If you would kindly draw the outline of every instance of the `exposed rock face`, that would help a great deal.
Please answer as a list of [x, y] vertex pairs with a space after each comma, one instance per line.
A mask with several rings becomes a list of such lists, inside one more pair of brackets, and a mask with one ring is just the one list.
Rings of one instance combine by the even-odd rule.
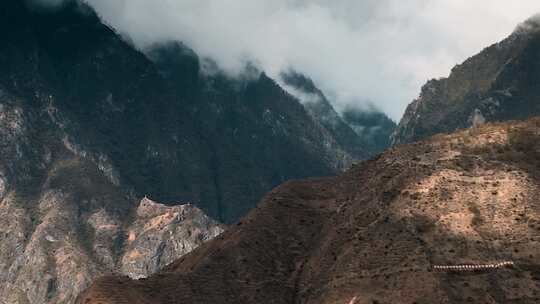
[[79, 216], [80, 209], [72, 195], [59, 190], [49, 190], [42, 194], [36, 212], [32, 214], [17, 202], [16, 193], [9, 194], [0, 204], [0, 214], [4, 220], [0, 222], [1, 232], [0, 241], [0, 297], [4, 303], [73, 303], [76, 296], [98, 277], [113, 272], [120, 273], [136, 278], [148, 276], [220, 233], [222, 229], [220, 225], [206, 216], [199, 210], [190, 205], [167, 207], [143, 199], [138, 211], [148, 211], [148, 214], [138, 214], [135, 221], [123, 220], [102, 209], [92, 214], [83, 214]]
[[158, 204], [146, 198], [142, 201], [136, 212], [136, 219], [126, 230], [127, 240], [123, 249], [123, 254], [120, 260], [120, 272], [134, 279], [145, 278], [161, 269], [174, 261], [180, 256], [187, 254], [203, 243], [217, 236], [223, 232], [223, 228], [216, 222], [208, 217], [199, 209], [191, 205], [184, 205], [169, 207]]
[[210, 76], [202, 73], [201, 63], [195, 54], [179, 47], [164, 52], [150, 51], [145, 55], [134, 49], [100, 21], [90, 9], [74, 0], [66, 1], [62, 8], [53, 12], [28, 10], [22, 1], [11, 0], [2, 2], [3, 10], [11, 12], [2, 21], [1, 31], [5, 41], [0, 48], [0, 85], [27, 106], [44, 115], [40, 118], [61, 131], [71, 152], [85, 151], [85, 157], [91, 158], [109, 178], [119, 185], [128, 185], [137, 196], [149, 195], [160, 202], [190, 201], [214, 218], [226, 222], [232, 222], [252, 208], [264, 193], [288, 179], [329, 175], [348, 167], [354, 159], [327, 130], [314, 121], [299, 102], [263, 73], [259, 73], [248, 79], [232, 79], [218, 72]]
[[540, 114], [540, 81], [539, 67], [540, 63], [540, 27], [536, 17], [527, 21], [518, 27], [513, 34], [506, 39], [485, 49], [479, 54], [468, 59], [464, 63], [453, 68], [449, 77], [430, 81], [423, 87], [420, 96], [408, 106], [406, 112], [393, 136], [393, 143], [397, 144], [411, 142], [438, 133], [446, 133], [473, 125], [476, 117], [488, 121], [500, 121], [516, 119], [522, 119]]
[[[377, 158], [357, 165], [340, 177], [286, 183], [268, 194], [260, 205], [234, 227], [179, 260], [158, 274], [143, 281], [134, 281], [114, 276], [100, 279], [79, 298], [79, 303], [391, 303], [538, 303], [540, 299], [540, 254], [540, 210], [537, 199], [540, 194], [540, 118], [521, 123], [503, 124], [487, 124], [447, 136], [436, 136], [427, 141], [401, 146], [385, 152]], [[489, 271], [457, 272], [433, 271], [435, 266], [450, 265], [498, 265], [502, 263], [510, 267], [496, 267]]]

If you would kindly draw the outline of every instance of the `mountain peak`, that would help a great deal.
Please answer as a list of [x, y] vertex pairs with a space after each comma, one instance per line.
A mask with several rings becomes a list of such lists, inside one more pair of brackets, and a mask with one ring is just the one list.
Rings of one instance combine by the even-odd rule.
[[290, 70], [287, 72], [281, 73], [280, 77], [286, 84], [300, 90], [304, 91], [305, 93], [316, 94], [320, 93], [320, 91], [315, 85], [312, 79], [294, 70]]
[[37, 0], [28, 0], [23, 3], [32, 16], [33, 21], [37, 18], [36, 22], [43, 24], [45, 20], [51, 25], [55, 24], [57, 25], [78, 24], [84, 21], [86, 22], [101, 23], [101, 20], [95, 10], [89, 5], [83, 1], [79, 0], [59, 0], [55, 1]]
[[540, 13], [537, 13], [522, 23], [518, 25], [514, 31], [514, 33], [519, 34], [526, 34], [535, 33], [539, 31], [540, 29]]

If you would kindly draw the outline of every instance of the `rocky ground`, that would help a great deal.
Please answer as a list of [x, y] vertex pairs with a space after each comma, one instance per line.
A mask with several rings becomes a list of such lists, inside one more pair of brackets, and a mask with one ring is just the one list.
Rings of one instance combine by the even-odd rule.
[[[487, 125], [391, 149], [378, 157], [356, 166], [340, 177], [289, 182], [270, 192], [256, 209], [225, 233], [147, 279], [135, 281], [116, 276], [101, 278], [79, 298], [79, 303], [361, 303], [538, 303], [540, 299], [540, 208], [537, 199], [540, 194], [540, 118], [529, 121]], [[511, 261], [512, 266], [469, 272], [435, 271], [434, 266], [487, 265]]]

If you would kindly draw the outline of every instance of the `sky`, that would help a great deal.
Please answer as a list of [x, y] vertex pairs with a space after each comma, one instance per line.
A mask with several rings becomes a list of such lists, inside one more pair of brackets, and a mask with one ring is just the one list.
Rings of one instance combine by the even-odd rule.
[[312, 78], [339, 111], [349, 104], [363, 107], [373, 105], [386, 113], [394, 120], [399, 120], [407, 105], [418, 96], [422, 85], [429, 79], [448, 76], [452, 67], [486, 47], [505, 38], [522, 22], [540, 11], [540, 1], [536, 0], [333, 0], [92, 0], [85, 0], [91, 4], [108, 24], [131, 39], [138, 47], [143, 48], [151, 44], [168, 40], [179, 40], [191, 47], [201, 56], [212, 58], [225, 71], [233, 75], [240, 74], [247, 62], [255, 64], [276, 79], [282, 71], [293, 69]]

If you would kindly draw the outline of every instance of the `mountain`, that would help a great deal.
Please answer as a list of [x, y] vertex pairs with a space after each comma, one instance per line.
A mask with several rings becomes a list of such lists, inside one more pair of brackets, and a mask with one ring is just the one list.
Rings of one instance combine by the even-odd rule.
[[212, 216], [226, 222], [232, 222], [252, 208], [265, 192], [287, 180], [311, 176], [321, 176], [330, 175], [350, 167], [355, 160], [367, 157], [360, 146], [355, 149], [360, 153], [354, 154], [332, 133], [313, 119], [295, 97], [288, 93], [264, 73], [249, 66], [242, 77], [232, 78], [219, 70], [213, 62], [200, 58], [186, 46], [178, 42], [167, 42], [150, 47], [145, 52], [154, 63], [170, 90], [182, 100], [182, 106], [189, 115], [192, 121], [198, 137], [204, 141], [206, 149], [210, 150], [209, 165], [212, 171], [212, 180], [219, 194], [211, 206], [205, 206], [206, 202], [201, 202], [201, 206]]
[[344, 120], [358, 135], [362, 139], [363, 145], [372, 155], [377, 154], [385, 150], [391, 146], [391, 137], [397, 126], [396, 123], [385, 114], [373, 108], [362, 109], [349, 106], [345, 108], [342, 114]]
[[[136, 168], [128, 166], [131, 159], [134, 165], [150, 165], [153, 145], [159, 139], [163, 125], [153, 122], [162, 116], [159, 122], [170, 121], [172, 117], [165, 118], [159, 107], [172, 108], [171, 98], [161, 89], [163, 82], [149, 60], [120, 39], [111, 29], [104, 25], [90, 8], [78, 2], [67, 1], [53, 10], [43, 7], [28, 7], [25, 1], [2, 1], [0, 23], [0, 153], [0, 228], [0, 297], [3, 303], [72, 303], [76, 295], [90, 284], [95, 277], [114, 271], [137, 277], [150, 274], [219, 233], [223, 228], [194, 206], [152, 207], [154, 214], [138, 215], [142, 193], [151, 195], [150, 187], [161, 188], [156, 182], [145, 189], [137, 187], [155, 177], [149, 167]], [[152, 255], [138, 256], [131, 254], [149, 247]], [[195, 134], [188, 124], [184, 129], [187, 134]]]
[[538, 17], [534, 17], [519, 26], [508, 38], [485, 49], [477, 55], [470, 58], [463, 63], [453, 68], [449, 77], [430, 81], [423, 87], [419, 98], [412, 102], [408, 107], [405, 114], [393, 136], [393, 143], [397, 144], [411, 142], [438, 133], [445, 133], [486, 121], [500, 121], [516, 119], [522, 119], [540, 114], [540, 104], [538, 100], [540, 93], [539, 85], [540, 73], [540, 22]]
[[116, 276], [103, 277], [79, 297], [78, 303], [400, 303], [538, 303], [540, 299], [540, 247], [540, 211], [537, 200], [540, 189], [540, 145], [540, 118], [523, 122], [491, 124], [391, 149], [376, 158], [357, 165], [339, 177], [287, 182], [265, 196], [261, 205], [217, 238], [203, 245], [157, 274], [145, 280], [134, 281]]
[[373, 108], [365, 110], [360, 108], [348, 107], [343, 111], [342, 115], [338, 114], [322, 91], [316, 87], [313, 81], [304, 75], [294, 71], [290, 71], [281, 75], [281, 79], [289, 90], [293, 91], [294, 95], [298, 96], [312, 117], [331, 133], [340, 145], [351, 155], [358, 159], [365, 159], [373, 155], [380, 153], [390, 146], [390, 137], [396, 126], [394, 122], [383, 113]]
[[[182, 256], [190, 252], [205, 242], [216, 237], [224, 231], [224, 227], [204, 214], [200, 209], [188, 204], [173, 206], [167, 206], [155, 202], [147, 198], [143, 198], [135, 212], [133, 219], [125, 229], [125, 238], [117, 267], [118, 271], [134, 279], [144, 278], [155, 273]], [[94, 234], [112, 235], [113, 243], [116, 233], [113, 227], [119, 227], [120, 223], [110, 221], [107, 217], [97, 213], [91, 221], [91, 225], [94, 229]], [[107, 239], [97, 246], [105, 248], [111, 244], [111, 239]]]
[[365, 142], [353, 130], [350, 126], [346, 124], [333, 107], [321, 90], [316, 87], [312, 80], [303, 75], [293, 71], [286, 73], [282, 73], [281, 78], [283, 81], [295, 94], [300, 96], [300, 98], [311, 117], [330, 133], [347, 152], [358, 159], [365, 159], [368, 155], [368, 148]]
[[[133, 215], [133, 219], [127, 220], [103, 208], [79, 215], [81, 207], [75, 201], [85, 197], [52, 187], [40, 194], [38, 203], [34, 210], [28, 210], [17, 193], [12, 192], [2, 199], [0, 206], [0, 214], [3, 219], [0, 223], [3, 233], [0, 248], [0, 297], [3, 303], [72, 303], [77, 295], [89, 286], [95, 278], [113, 272], [122, 274], [135, 279], [149, 276], [205, 242], [219, 235], [223, 230], [222, 226], [208, 217], [200, 210], [191, 205], [181, 205], [168, 207], [143, 198]], [[89, 199], [99, 201], [101, 195], [108, 195], [104, 191]], [[91, 183], [90, 179], [82, 182]], [[86, 204], [94, 202], [82, 201]]]
[[331, 175], [351, 166], [355, 158], [346, 151], [328, 131], [315, 121], [298, 101], [261, 71], [239, 79], [231, 77], [217, 70], [207, 74], [212, 65], [178, 43], [141, 51], [136, 49], [105, 24], [88, 5], [76, 0], [67, 0], [54, 7], [32, 5], [33, 1], [5, 0], [0, 3], [0, 207], [0, 300], [9, 303], [68, 303], [96, 277], [112, 271], [136, 278], [147, 276], [219, 233], [224, 228], [218, 222], [231, 223], [255, 206], [265, 192], [288, 179]]

